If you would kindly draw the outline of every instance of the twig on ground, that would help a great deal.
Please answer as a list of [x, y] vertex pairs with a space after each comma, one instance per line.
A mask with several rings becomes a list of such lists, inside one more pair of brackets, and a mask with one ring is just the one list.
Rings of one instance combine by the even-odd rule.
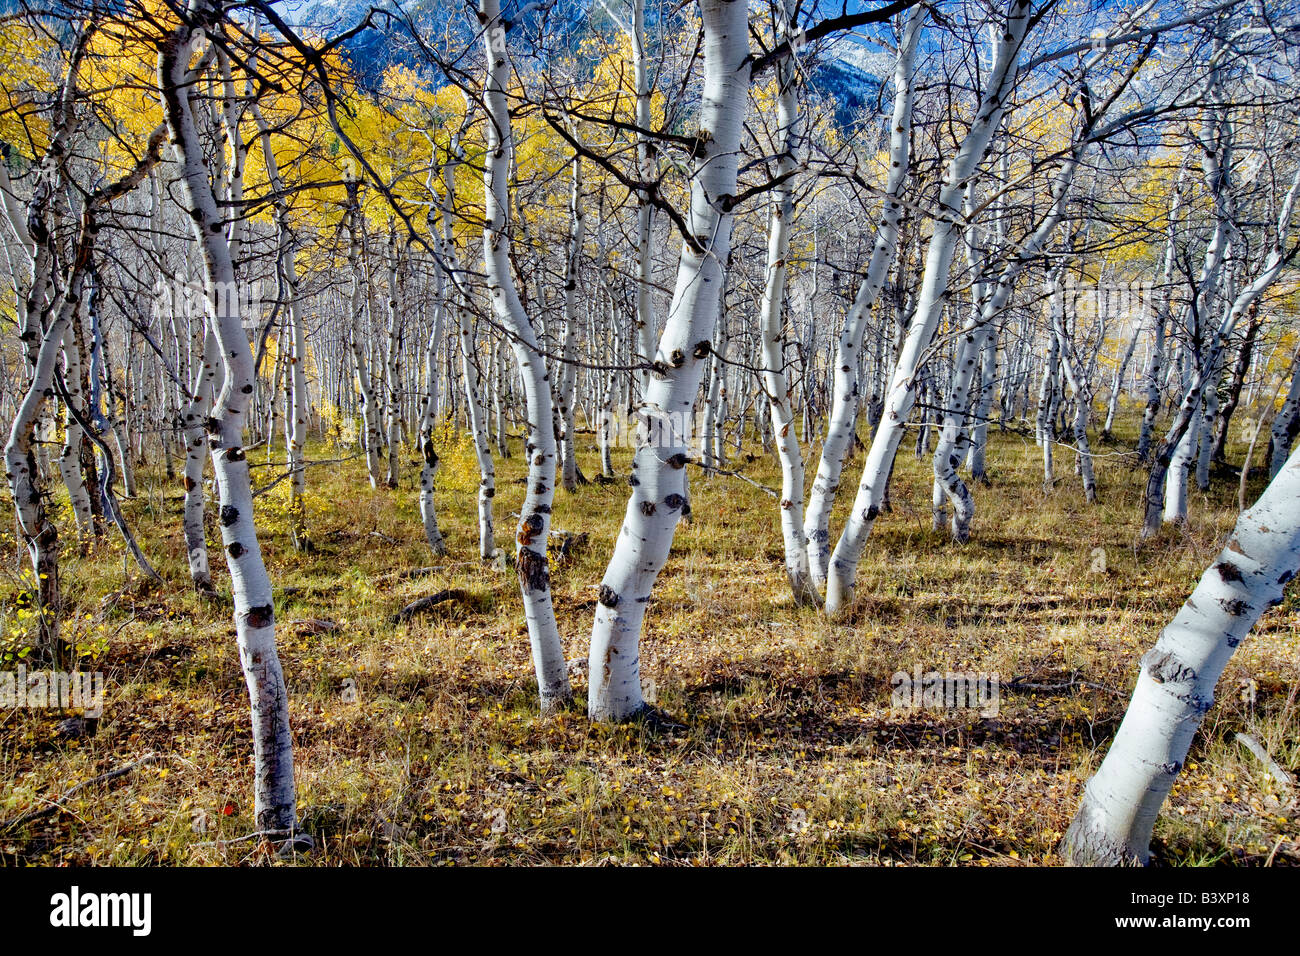
[[469, 602], [472, 598], [467, 591], [457, 588], [451, 588], [442, 590], [412, 602], [404, 607], [389, 620], [393, 624], [398, 624], [409, 620], [416, 615], [430, 611], [437, 605], [450, 601]]
[[1295, 782], [1291, 774], [1275, 761], [1265, 748], [1254, 737], [1238, 731], [1235, 735], [1235, 739], [1260, 761], [1279, 784], [1288, 788], [1294, 786]]
[[82, 782], [72, 787], [46, 807], [30, 811], [0, 825], [0, 831], [6, 831], [55, 813], [64, 808], [62, 803], [81, 790], [125, 776], [144, 766], [157, 762], [163, 758], [161, 754], [149, 753], [135, 761]]

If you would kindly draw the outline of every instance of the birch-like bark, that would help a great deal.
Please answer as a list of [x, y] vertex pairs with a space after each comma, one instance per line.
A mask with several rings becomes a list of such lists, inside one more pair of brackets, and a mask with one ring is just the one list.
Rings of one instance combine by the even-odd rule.
[[[45, 506], [45, 497], [39, 484], [41, 473], [35, 446], [39, 424], [49, 396], [53, 394], [59, 353], [80, 302], [86, 277], [91, 265], [98, 228], [96, 218], [99, 212], [138, 186], [158, 162], [166, 132], [161, 125], [150, 135], [143, 156], [133, 169], [120, 179], [98, 189], [85, 198], [79, 226], [68, 256], [62, 293], [50, 305], [48, 325], [33, 342], [34, 329], [23, 330], [30, 373], [29, 385], [17, 408], [4, 451], [6, 477], [14, 504], [20, 539], [28, 551], [34, 573], [38, 620], [37, 655], [63, 664], [66, 649], [59, 639], [58, 620], [60, 597], [57, 530]], [[75, 49], [61, 93], [61, 119], [50, 148], [61, 154], [66, 145], [66, 133], [74, 123], [72, 112], [78, 66], [89, 31], [83, 31]], [[36, 191], [27, 227], [39, 222], [45, 210], [39, 205], [53, 195], [53, 189]], [[62, 175], [56, 164], [42, 171], [42, 182], [52, 183]], [[44, 308], [44, 300], [29, 299], [28, 318]], [[43, 224], [30, 233], [43, 246], [46, 235]]]
[[499, 0], [480, 0], [478, 12], [488, 66], [483, 99], [487, 115], [484, 166], [485, 203], [484, 252], [489, 297], [496, 318], [507, 331], [525, 391], [528, 436], [525, 445], [528, 462], [527, 490], [516, 535], [516, 561], [543, 713], [563, 706], [571, 697], [567, 666], [552, 603], [547, 546], [555, 484], [556, 456], [550, 377], [533, 328], [519, 298], [510, 268], [509, 201], [508, 186], [513, 148], [512, 120], [506, 96], [509, 73], [505, 29]]
[[[103, 377], [106, 420], [114, 446], [119, 471], [122, 477], [124, 497], [130, 499], [137, 497], [137, 490], [133, 457], [130, 453], [130, 407], [124, 394], [119, 395], [114, 386], [112, 366], [105, 359]], [[121, 416], [118, 415], [117, 404], [120, 399], [122, 406]], [[98, 345], [102, 352], [103, 346], [102, 338]]]
[[979, 384], [972, 405], [972, 421], [970, 425], [969, 446], [967, 457], [967, 466], [972, 479], [988, 484], [986, 463], [988, 431], [997, 379], [1000, 323], [996, 320], [986, 330], [981, 352], [981, 360], [977, 375]]
[[[18, 408], [5, 449], [6, 473], [19, 525], [20, 537], [28, 550], [36, 583], [38, 625], [37, 656], [61, 663], [64, 649], [59, 640], [58, 619], [61, 595], [58, 558], [59, 550], [58, 531], [46, 507], [46, 498], [39, 485], [40, 473], [35, 452], [36, 426], [47, 397], [54, 392], [53, 384], [60, 349], [81, 292], [85, 265], [80, 270], [74, 265], [63, 294], [57, 302], [52, 322], [33, 351], [34, 359], [30, 384]], [[83, 238], [87, 259], [93, 242], [92, 220], [83, 220]]]
[[902, 212], [901, 195], [907, 177], [909, 164], [915, 65], [915, 55], [927, 14], [925, 7], [918, 5], [908, 10], [894, 70], [894, 99], [890, 130], [889, 169], [887, 173], [881, 220], [864, 277], [840, 335], [835, 353], [830, 418], [804, 520], [811, 578], [818, 587], [825, 586], [830, 555], [829, 520], [852, 443], [860, 401], [859, 360], [867, 317], [878, 300], [896, 253]]
[[[306, 366], [307, 351], [296, 261], [296, 243], [290, 223], [286, 189], [273, 149], [269, 127], [259, 107], [254, 103], [252, 111], [259, 132], [261, 149], [269, 182], [274, 193], [279, 247], [278, 268], [284, 285], [290, 324], [288, 365], [290, 393], [289, 409], [286, 418], [286, 444], [290, 486], [290, 526], [291, 538], [297, 550], [308, 550], [310, 546], [307, 528], [304, 497], [306, 474], [305, 449], [308, 416], [310, 412]], [[268, 450], [273, 436], [273, 431], [268, 433]], [[236, 129], [238, 125], [232, 123], [228, 130]]]
[[1123, 380], [1139, 340], [1145, 332], [1142, 324], [1138, 322], [1113, 376], [1107, 406], [1107, 412], [1102, 431], [1102, 439], [1109, 438], [1117, 411], [1120, 396], [1123, 391]]
[[390, 219], [389, 228], [388, 251], [386, 258], [388, 290], [387, 309], [387, 334], [384, 351], [384, 382], [386, 399], [384, 409], [387, 450], [387, 471], [385, 483], [389, 488], [397, 488], [400, 476], [400, 452], [402, 441], [402, 378], [401, 363], [404, 332], [399, 277], [403, 263], [397, 246], [395, 225]]
[[[996, 383], [999, 332], [1002, 320], [998, 315], [989, 322], [982, 339], [979, 363], [974, 372], [978, 385], [973, 390], [971, 416], [967, 434], [966, 464], [972, 480], [987, 483], [986, 466], [988, 428]], [[972, 271], [972, 294], [977, 312], [982, 312], [989, 290], [987, 282], [988, 254], [974, 239], [981, 232], [972, 226], [967, 241], [968, 258]], [[1008, 213], [1004, 196], [994, 203], [993, 239], [997, 248], [1005, 248]], [[1003, 183], [1011, 182], [1011, 159], [1009, 150], [1003, 150], [999, 160], [999, 177]], [[968, 199], [973, 198], [968, 186]]]
[[[226, 376], [209, 425], [209, 442], [220, 495], [220, 521], [232, 585], [237, 639], [251, 706], [255, 763], [255, 825], [262, 831], [291, 831], [295, 825], [295, 795], [287, 691], [275, 642], [274, 609], [271, 588], [254, 525], [251, 478], [241, 436], [256, 384], [253, 357], [237, 306], [235, 270], [194, 115], [195, 84], [189, 64], [195, 42], [204, 42], [202, 29], [182, 24], [164, 39], [158, 51], [158, 82], [166, 119], [179, 166], [181, 193], [203, 255], [204, 275], [215, 335], [222, 357]], [[220, 21], [221, 11], [211, 0], [189, 0], [188, 21], [212, 26]]]
[[[1098, 134], [1098, 123], [1117, 98], [1122, 86], [1095, 108], [1084, 108], [1074, 144], [1055, 175], [1050, 191], [1051, 204], [1042, 219], [1011, 256], [985, 299], [978, 315], [971, 318], [962, 332], [956, 364], [945, 404], [947, 409], [933, 461], [935, 478], [953, 504], [952, 533], [955, 540], [962, 543], [969, 539], [969, 523], [974, 513], [974, 496], [956, 470], [963, 456], [961, 431], [971, 399], [971, 384], [980, 368], [982, 350], [993, 334], [997, 318], [1008, 306], [1017, 278], [1044, 250], [1047, 242], [1065, 216], [1073, 182], [1085, 154]], [[1063, 311], [1054, 309], [1054, 332], [1060, 343], [1061, 365], [1075, 400], [1076, 418], [1073, 426], [1088, 502], [1095, 501], [1096, 490], [1086, 432], [1090, 412], [1091, 388], [1088, 370], [1076, 357], [1062, 331]], [[1099, 62], [1105, 51], [1096, 51], [1082, 66], [1084, 74]], [[1055, 270], [1053, 288], [1059, 289], [1059, 270]], [[1131, 77], [1136, 66], [1129, 68]]]
[[[1233, 137], [1233, 124], [1219, 109], [1208, 113], [1199, 138], [1202, 154], [1202, 173], [1213, 202], [1215, 227], [1206, 247], [1191, 311], [1196, 320], [1195, 345], [1197, 354], [1193, 356], [1193, 343], [1185, 343], [1185, 357], [1188, 364], [1184, 370], [1183, 388], [1190, 400], [1190, 417], [1179, 416], [1177, 438], [1158, 449], [1148, 477], [1147, 504], [1148, 528], [1152, 525], [1151, 512], [1159, 510], [1165, 523], [1185, 522], [1187, 515], [1187, 486], [1200, 435], [1204, 397], [1203, 389], [1218, 359], [1218, 343], [1214, 342], [1210, 357], [1200, 354], [1200, 336], [1220, 283], [1221, 274], [1235, 231], [1235, 203], [1232, 195], [1230, 177]], [[1165, 479], [1163, 488], [1155, 485], [1157, 475]], [[1219, 89], [1216, 71], [1212, 89]]]
[[1058, 272], [1049, 291], [1050, 298], [1049, 305], [1053, 320], [1054, 333], [1059, 344], [1062, 372], [1069, 387], [1074, 405], [1073, 435], [1086, 502], [1092, 504], [1097, 502], [1097, 492], [1094, 468], [1087, 433], [1087, 429], [1091, 415], [1092, 389], [1087, 365], [1081, 360], [1068, 335], [1064, 322], [1064, 300]]
[[1292, 374], [1287, 394], [1282, 407], [1274, 418], [1270, 431], [1269, 459], [1270, 477], [1276, 476], [1289, 455], [1292, 444], [1297, 433], [1300, 429], [1300, 360], [1292, 362]]
[[1139, 460], [1144, 462], [1148, 459], [1155, 421], [1162, 403], [1162, 366], [1165, 356], [1166, 327], [1171, 313], [1172, 299], [1172, 284], [1177, 252], [1175, 241], [1177, 219], [1182, 202], [1182, 190], [1186, 169], [1181, 167], [1176, 181], [1170, 209], [1161, 285], [1163, 290], [1161, 307], [1157, 308], [1153, 316], [1154, 326], [1154, 339], [1148, 373], [1147, 399], [1142, 418], [1136, 454]]
[[207, 597], [214, 597], [216, 593], [211, 577], [209, 556], [205, 533], [205, 496], [203, 486], [204, 463], [207, 457], [206, 424], [220, 380], [221, 368], [217, 340], [209, 324], [205, 323], [200, 361], [190, 391], [190, 399], [182, 411], [182, 424], [186, 453], [183, 475], [184, 498], [183, 511], [183, 530], [186, 543], [188, 565], [192, 582], [197, 592]]
[[65, 418], [65, 441], [59, 460], [59, 469], [69, 496], [78, 532], [85, 538], [94, 532], [91, 499], [83, 475], [81, 458], [84, 435], [78, 416], [85, 407], [81, 382], [83, 378], [80, 346], [75, 327], [80, 320], [78, 307], [74, 309], [63, 340], [64, 368], [63, 376], [67, 391]]
[[[89, 345], [82, 344], [89, 357], [87, 401], [81, 423], [85, 434], [98, 453], [99, 465], [99, 498], [104, 516], [112, 520], [122, 536], [124, 543], [141, 571], [156, 584], [164, 584], [163, 579], [147, 560], [126, 521], [117, 498], [115, 487], [117, 475], [113, 451], [106, 439], [117, 433], [103, 410], [103, 382], [107, 377], [104, 360], [103, 339], [98, 307], [99, 279], [92, 260], [88, 275], [87, 316], [91, 336]], [[66, 390], [59, 388], [70, 410], [76, 410], [75, 403], [67, 402]], [[88, 456], [93, 463], [95, 456], [93, 451]]]
[[[645, 38], [645, 0], [632, 0], [632, 18], [630, 36], [632, 45], [635, 92], [635, 113], [638, 130], [636, 137], [637, 159], [641, 180], [647, 184], [658, 179], [658, 165], [653, 156], [653, 148], [648, 132], [651, 128], [651, 102], [648, 57]], [[636, 306], [636, 322], [638, 353], [647, 362], [653, 354], [658, 337], [658, 324], [652, 300], [653, 277], [652, 236], [654, 207], [647, 192], [643, 190], [637, 193], [637, 258], [638, 280]], [[641, 395], [646, 396], [649, 386], [649, 369], [640, 371]]]
[[[723, 435], [727, 403], [726, 379], [727, 369], [725, 362], [728, 346], [727, 324], [724, 315], [718, 319], [709, 372], [709, 381], [702, 424], [702, 465], [706, 472], [725, 466], [725, 443]], [[726, 286], [726, 273], [722, 283]]]
[[714, 332], [732, 228], [731, 202], [736, 193], [738, 157], [751, 73], [747, 5], [739, 0], [698, 0], [704, 33], [704, 82], [691, 183], [691, 199], [676, 286], [643, 403], [638, 442], [629, 479], [633, 489], [611, 560], [601, 583], [590, 645], [588, 713], [593, 720], [624, 720], [644, 710], [639, 668], [639, 638], [647, 600], [669, 551], [676, 526], [687, 506], [685, 476], [693, 407]]
[[[42, 481], [49, 468], [45, 449], [52, 430], [52, 413], [45, 401], [52, 393], [59, 352], [74, 312], [93, 248], [95, 201], [87, 202], [62, 296], [53, 295], [54, 246], [46, 219], [64, 185], [69, 140], [76, 125], [75, 108], [79, 70], [94, 28], [91, 22], [78, 31], [55, 104], [51, 138], [36, 173], [32, 196], [23, 217], [18, 211], [6, 173], [4, 182], [6, 207], [20, 242], [33, 266], [25, 298], [15, 282], [19, 334], [29, 379], [27, 391], [19, 402], [5, 447], [5, 470], [15, 508], [20, 540], [28, 552], [34, 575], [38, 617], [36, 657], [63, 664], [66, 648], [59, 640], [58, 617], [60, 608], [59, 549], [58, 531], [46, 507]], [[156, 145], [151, 154], [156, 163]]]
[[[805, 478], [802, 452], [794, 425], [793, 394], [786, 368], [784, 327], [787, 262], [794, 209], [794, 178], [797, 168], [802, 127], [798, 101], [797, 64], [788, 56], [777, 67], [777, 116], [775, 186], [769, 211], [768, 240], [765, 285], [760, 307], [760, 326], [763, 386], [767, 394], [776, 447], [782, 471], [782, 490], [779, 506], [786, 573], [796, 605], [820, 605], [820, 595], [810, 576], [807, 539], [801, 521]], [[795, 21], [797, 0], [785, 0], [785, 20], [779, 37], [791, 41], [797, 28]]]
[[1149, 858], [1149, 843], [1160, 809], [1184, 764], [1193, 738], [1214, 701], [1214, 689], [1230, 657], [1267, 607], [1277, 604], [1300, 565], [1300, 456], [1294, 453], [1252, 508], [1242, 514], [1227, 544], [1152, 649], [1144, 655], [1138, 681], [1125, 717], [1098, 771], [1086, 785], [1082, 802], [1063, 842], [1062, 853], [1069, 862], [1079, 865], [1145, 865]]
[[827, 578], [826, 611], [832, 618], [846, 609], [851, 601], [858, 562], [883, 501], [894, 458], [916, 398], [916, 380], [923, 356], [931, 343], [946, 301], [950, 268], [958, 236], [957, 224], [966, 184], [975, 173], [1001, 121], [1032, 10], [1029, 0], [1011, 0], [1007, 8], [1005, 28], [999, 37], [997, 53], [973, 122], [957, 153], [948, 164], [938, 199], [939, 218], [935, 221], [915, 314], [909, 327], [891, 381], [885, 411], [867, 457], [854, 505], [833, 553]]
[[503, 342], [499, 340], [494, 341], [491, 350], [491, 369], [493, 388], [493, 409], [495, 436], [499, 454], [504, 458], [511, 457], [508, 440], [508, 428], [506, 410], [509, 381]]
[[286, 426], [286, 437], [288, 468], [291, 474], [290, 489], [291, 538], [298, 551], [311, 549], [305, 506], [306, 463], [305, 450], [310, 403], [306, 370], [307, 354], [304, 319], [299, 296], [294, 244], [290, 237], [283, 255], [283, 266], [291, 329], [290, 333], [291, 351], [288, 358], [291, 399]]
[[[1173, 476], [1175, 456], [1192, 428], [1202, 405], [1202, 394], [1238, 322], [1270, 287], [1285, 267], [1295, 258], [1300, 246], [1287, 247], [1291, 217], [1300, 183], [1300, 169], [1282, 201], [1271, 247], [1255, 279], [1238, 293], [1224, 313], [1206, 356], [1193, 374], [1191, 385], [1185, 390], [1175, 419], [1155, 454], [1147, 480], [1144, 498], [1144, 516], [1143, 537], [1150, 537], [1158, 533], [1162, 518], [1167, 512], [1165, 506], [1165, 482], [1167, 477]], [[1211, 248], [1206, 254], [1208, 264], [1214, 254]]]
[[367, 314], [367, 278], [361, 260], [362, 212], [358, 197], [358, 183], [354, 177], [345, 173], [347, 200], [346, 215], [349, 233], [348, 261], [351, 284], [349, 308], [350, 316], [349, 347], [353, 362], [363, 427], [363, 442], [366, 458], [367, 472], [372, 489], [380, 485], [382, 439], [379, 422], [379, 412], [370, 372], [370, 363], [365, 349], [366, 335], [362, 325], [362, 317]]
[[1223, 365], [1227, 354], [1226, 349], [1219, 352], [1215, 366], [1211, 371], [1204, 393], [1199, 427], [1196, 432], [1195, 445], [1197, 452], [1195, 467], [1196, 484], [1199, 490], [1208, 492], [1210, 484], [1209, 474], [1213, 447], [1213, 430], [1219, 411], [1218, 385], [1222, 377]]
[[[191, 581], [197, 593], [208, 598], [215, 598], [217, 593], [212, 581], [205, 531], [206, 499], [203, 480], [207, 456], [206, 425], [220, 380], [220, 355], [210, 322], [206, 318], [201, 321], [197, 336], [200, 342], [197, 361], [192, 360], [188, 393], [181, 409], [181, 430], [185, 451], [182, 479], [184, 493], [182, 526]], [[164, 228], [160, 187], [156, 171], [150, 178], [150, 193], [152, 230], [151, 239], [155, 261], [160, 269], [159, 298], [172, 313], [179, 307], [178, 297], [165, 287], [163, 277], [169, 275], [163, 241]]]
[[1250, 309], [1250, 319], [1240, 348], [1234, 361], [1232, 378], [1225, 401], [1219, 410], [1214, 426], [1215, 430], [1211, 450], [1211, 456], [1213, 461], [1223, 461], [1228, 437], [1231, 420], [1239, 405], [1242, 390], [1253, 359], [1256, 337], [1263, 323], [1263, 314], [1259, 312], [1257, 302]]
[[466, 401], [475, 453], [480, 475], [477, 497], [480, 557], [485, 560], [491, 559], [496, 553], [493, 513], [493, 501], [495, 494], [495, 470], [487, 427], [484, 397], [484, 380], [468, 308], [462, 303], [457, 307], [462, 368], [466, 392]]
[[562, 485], [570, 493], [576, 490], [580, 479], [575, 453], [575, 410], [577, 371], [576, 359], [577, 305], [578, 278], [586, 225], [583, 191], [582, 159], [575, 156], [571, 164], [572, 176], [570, 199], [570, 219], [564, 283], [562, 364], [558, 393], [558, 414], [561, 432]]
[[445, 280], [444, 275], [440, 269], [435, 274], [435, 296], [433, 325], [425, 347], [422, 395], [420, 399], [419, 444], [421, 463], [419, 506], [426, 541], [435, 557], [447, 554], [447, 546], [438, 523], [434, 498], [436, 476], [439, 464], [434, 438], [436, 419], [438, 384], [437, 358], [443, 332], [444, 318], [447, 310]]
[[[477, 495], [477, 507], [480, 557], [485, 560], [493, 558], [496, 552], [493, 510], [495, 491], [495, 470], [487, 421], [486, 385], [468, 305], [458, 297], [450, 307], [457, 323], [468, 420], [480, 476]], [[441, 204], [443, 257], [448, 269], [454, 274], [460, 273], [459, 251], [454, 228], [456, 209], [455, 175], [457, 166], [464, 161], [461, 138], [470, 118], [470, 105], [467, 98], [465, 123], [451, 134], [446, 159], [442, 167], [443, 188]]]
[[[445, 267], [454, 274], [458, 267], [454, 247], [454, 173], [460, 160], [459, 133], [453, 133], [447, 159], [442, 168], [442, 184], [439, 215], [430, 214], [429, 223], [434, 239], [438, 267], [435, 271], [434, 320], [425, 352], [424, 375], [418, 434], [422, 465], [420, 481], [419, 505], [427, 543], [436, 557], [447, 554], [447, 545], [438, 523], [435, 502], [435, 485], [439, 461], [434, 440], [438, 403], [438, 377], [437, 360], [447, 313], [456, 311], [450, 302]], [[482, 419], [478, 405], [477, 384], [472, 380], [465, 350], [468, 344], [471, 356], [473, 347], [467, 317], [462, 314], [458, 324], [472, 436], [478, 456], [482, 437]], [[430, 192], [434, 194], [438, 171], [435, 167], [430, 170], [428, 184]], [[486, 529], [490, 540], [491, 514], [489, 500]], [[480, 539], [483, 535], [482, 497], [480, 491]]]

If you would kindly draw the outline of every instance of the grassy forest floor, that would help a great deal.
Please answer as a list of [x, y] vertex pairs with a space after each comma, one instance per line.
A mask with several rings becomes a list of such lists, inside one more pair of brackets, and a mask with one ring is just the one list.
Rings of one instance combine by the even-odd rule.
[[[1124, 711], [1141, 656], [1211, 562], [1236, 517], [1236, 474], [1217, 474], [1210, 493], [1191, 492], [1191, 524], [1138, 544], [1140, 477], [1112, 446], [1098, 446], [1101, 504], [1086, 506], [1068, 449], [1058, 451], [1059, 484], [1044, 498], [1039, 453], [1031, 438], [993, 431], [989, 487], [979, 487], [972, 542], [962, 547], [929, 528], [930, 463], [901, 454], [893, 483], [893, 511], [878, 521], [861, 564], [857, 603], [848, 621], [834, 626], [792, 603], [783, 575], [776, 501], [737, 478], [691, 473], [692, 521], [681, 526], [648, 613], [641, 659], [649, 696], [682, 728], [591, 727], [581, 711], [539, 718], [516, 576], [476, 560], [473, 454], [464, 440], [446, 447], [437, 507], [452, 553], [435, 561], [423, 543], [411, 457], [400, 489], [371, 491], [358, 458], [309, 469], [307, 510], [315, 551], [300, 555], [290, 543], [284, 482], [259, 500], [259, 529], [275, 587], [280, 652], [290, 690], [300, 813], [318, 843], [301, 865], [468, 863], [821, 863], [1016, 865], [1058, 862], [1053, 852]], [[123, 562], [118, 538], [64, 556], [65, 630], [107, 682], [104, 713], [93, 735], [65, 740], [56, 729], [66, 713], [0, 710], [0, 822], [45, 805], [77, 783], [153, 752], [159, 761], [72, 796], [60, 812], [0, 833], [0, 863], [245, 864], [271, 858], [255, 841], [224, 842], [252, 831], [249, 712], [228, 607], [204, 601], [187, 589], [179, 486], [156, 465], [143, 471], [127, 516], [169, 586], [154, 588]], [[1236, 654], [1154, 834], [1156, 864], [1300, 864], [1300, 827], [1295, 803], [1233, 736], [1249, 732], [1286, 768], [1300, 764], [1300, 593], [1293, 589]], [[628, 495], [623, 482], [556, 493], [555, 528], [590, 533], [590, 543], [553, 569], [554, 598], [569, 657], [585, 659], [596, 592]], [[999, 715], [891, 711], [891, 674], [921, 669], [995, 671], [1002, 680]], [[510, 549], [523, 472], [517, 445], [513, 458], [498, 461], [497, 541]], [[17, 555], [9, 544], [0, 576], [0, 615], [10, 651], [24, 643]], [[404, 626], [388, 620], [405, 603], [447, 587], [469, 593]], [[762, 456], [736, 462], [757, 483], [780, 484], [777, 463]], [[582, 435], [581, 463], [590, 476], [599, 470], [591, 435]], [[352, 453], [320, 444], [308, 456], [328, 460]], [[228, 578], [214, 551], [217, 585], [228, 596]], [[855, 487], [861, 458], [848, 465], [847, 494]], [[574, 674], [581, 705], [586, 675]]]

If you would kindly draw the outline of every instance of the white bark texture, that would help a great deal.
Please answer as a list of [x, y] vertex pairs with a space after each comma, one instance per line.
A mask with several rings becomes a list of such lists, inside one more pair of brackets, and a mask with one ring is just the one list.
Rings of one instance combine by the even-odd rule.
[[484, 28], [483, 39], [488, 66], [484, 99], [487, 116], [484, 167], [485, 201], [484, 254], [489, 296], [496, 319], [507, 330], [525, 391], [528, 436], [525, 445], [528, 462], [527, 490], [516, 535], [516, 562], [543, 712], [563, 706], [571, 697], [567, 665], [552, 602], [547, 547], [555, 483], [557, 448], [554, 431], [550, 377], [534, 329], [520, 301], [510, 266], [509, 205], [508, 187], [513, 147], [511, 119], [506, 93], [509, 77], [509, 62], [499, 0], [481, 0], [478, 15]]
[[914, 316], [906, 334], [890, 384], [885, 411], [867, 457], [854, 505], [833, 553], [827, 577], [826, 612], [832, 618], [845, 610], [851, 601], [858, 562], [883, 501], [893, 461], [916, 398], [917, 375], [925, 353], [933, 339], [947, 299], [949, 272], [957, 241], [962, 198], [967, 183], [975, 173], [1001, 121], [1032, 10], [1028, 0], [1012, 0], [1008, 5], [1004, 32], [1000, 33], [996, 56], [971, 127], [946, 169], [937, 205], [940, 218], [935, 221]]
[[290, 323], [290, 350], [288, 355], [290, 396], [285, 435], [290, 483], [290, 524], [292, 540], [300, 551], [309, 547], [304, 500], [306, 476], [305, 446], [310, 405], [306, 372], [307, 350], [296, 260], [296, 245], [290, 221], [285, 186], [274, 152], [270, 129], [260, 109], [255, 104], [252, 111], [259, 133], [264, 163], [269, 182], [276, 195], [275, 205], [279, 244], [278, 269], [283, 283]]
[[825, 586], [830, 553], [829, 520], [852, 441], [860, 402], [859, 359], [868, 315], [878, 300], [896, 252], [902, 209], [900, 198], [909, 170], [915, 55], [926, 17], [926, 9], [919, 5], [908, 11], [894, 73], [894, 100], [890, 131], [889, 165], [880, 223], [867, 268], [836, 346], [831, 405], [827, 432], [804, 518], [804, 532], [807, 539], [810, 574], [817, 587]]
[[[291, 830], [295, 824], [295, 795], [287, 691], [275, 642], [274, 609], [270, 579], [264, 564], [254, 524], [252, 485], [241, 436], [256, 384], [253, 357], [237, 306], [235, 269], [194, 116], [196, 89], [189, 63], [193, 42], [201, 38], [198, 29], [182, 24], [160, 46], [158, 64], [159, 89], [180, 172], [179, 179], [183, 201], [192, 218], [196, 238], [202, 250], [206, 289], [213, 318], [213, 328], [225, 369], [224, 382], [209, 424], [209, 443], [220, 496], [220, 520], [232, 587], [237, 641], [251, 705], [255, 762], [255, 825], [262, 830]], [[219, 14], [208, 0], [191, 0], [188, 11], [191, 22], [212, 24]]]
[[[779, 507], [786, 573], [796, 604], [819, 605], [820, 596], [811, 579], [807, 542], [802, 522], [805, 474], [799, 439], [794, 426], [793, 390], [786, 368], [785, 345], [785, 298], [788, 267], [787, 263], [794, 210], [794, 180], [802, 131], [798, 102], [797, 65], [789, 56], [778, 65], [778, 76], [775, 186], [769, 211], [768, 244], [765, 282], [760, 308], [762, 375], [771, 413], [771, 422], [782, 473], [782, 489]], [[795, 0], [786, 0], [783, 38], [792, 38], [797, 27]]]
[[1084, 798], [1063, 842], [1066, 860], [1079, 865], [1146, 865], [1151, 837], [1158, 814], [1185, 760], [1194, 735], [1214, 701], [1214, 687], [1230, 657], [1266, 609], [1279, 602], [1300, 561], [1300, 455], [1294, 453], [1252, 508], [1242, 514], [1227, 544], [1151, 650], [1144, 655], [1138, 681], [1125, 717], [1099, 769], [1086, 786]]
[[380, 477], [382, 441], [378, 413], [368, 358], [363, 344], [366, 340], [366, 333], [362, 326], [362, 315], [367, 314], [368, 286], [367, 277], [361, 261], [362, 212], [358, 198], [358, 183], [347, 176], [347, 218], [349, 229], [348, 259], [351, 284], [349, 309], [350, 315], [349, 345], [355, 371], [363, 424], [363, 443], [369, 480], [372, 488], [378, 488]]
[[563, 359], [558, 391], [558, 415], [561, 433], [562, 484], [566, 491], [573, 492], [578, 486], [580, 472], [577, 465], [574, 430], [577, 375], [577, 328], [579, 321], [577, 313], [578, 281], [586, 229], [586, 219], [583, 192], [582, 159], [576, 156], [571, 165], [570, 218], [563, 301]]
[[600, 587], [589, 653], [589, 716], [596, 721], [629, 719], [644, 709], [639, 667], [639, 639], [645, 611], [654, 583], [668, 555], [677, 523], [687, 507], [685, 473], [693, 405], [709, 352], [719, 307], [723, 270], [730, 246], [739, 149], [750, 80], [747, 5], [739, 0], [698, 0], [704, 31], [704, 80], [688, 217], [689, 234], [684, 240], [674, 294], [659, 344], [648, 390], [644, 397], [638, 444], [629, 481], [633, 488], [611, 560]]
[[190, 398], [182, 413], [183, 434], [186, 452], [183, 474], [184, 497], [183, 524], [189, 570], [195, 589], [206, 597], [215, 595], [205, 534], [205, 497], [203, 485], [204, 464], [207, 457], [206, 425], [220, 378], [219, 351], [215, 335], [205, 322], [199, 367], [194, 377]]

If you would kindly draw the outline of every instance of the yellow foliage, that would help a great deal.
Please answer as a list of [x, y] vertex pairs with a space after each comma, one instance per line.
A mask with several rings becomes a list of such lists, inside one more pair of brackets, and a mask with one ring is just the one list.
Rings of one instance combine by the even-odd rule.
[[439, 459], [439, 467], [435, 480], [435, 488], [440, 491], [469, 495], [477, 494], [480, 477], [472, 436], [468, 431], [457, 428], [451, 418], [442, 418], [435, 424], [432, 437]]

